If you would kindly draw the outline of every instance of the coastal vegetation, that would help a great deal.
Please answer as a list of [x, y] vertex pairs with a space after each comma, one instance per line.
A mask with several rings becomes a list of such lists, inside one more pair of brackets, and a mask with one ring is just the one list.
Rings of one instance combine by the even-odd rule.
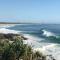
[[1, 38], [0, 36], [0, 60], [46, 60], [46, 56], [41, 53], [42, 52], [37, 51], [33, 51], [32, 47], [30, 45], [26, 44], [24, 44], [23, 40], [27, 38], [25, 38], [16, 34], [0, 34]]

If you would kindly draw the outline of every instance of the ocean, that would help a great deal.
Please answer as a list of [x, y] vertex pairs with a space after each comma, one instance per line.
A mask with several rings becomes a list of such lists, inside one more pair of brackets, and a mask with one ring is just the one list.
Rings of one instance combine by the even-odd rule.
[[33, 24], [17, 24], [14, 26], [5, 28], [8, 29], [17, 31], [21, 31], [19, 32], [25, 36], [25, 37], [29, 38], [29, 41], [26, 42], [31, 45], [32, 45], [33, 48], [45, 51], [45, 53], [53, 56], [56, 60], [60, 60], [60, 24], [37, 24], [33, 23], [35, 24], [31, 23]]

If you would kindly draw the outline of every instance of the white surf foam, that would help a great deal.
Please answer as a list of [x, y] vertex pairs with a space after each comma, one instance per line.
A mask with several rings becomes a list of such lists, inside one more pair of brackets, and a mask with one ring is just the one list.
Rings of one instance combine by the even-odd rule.
[[51, 36], [55, 36], [55, 34], [46, 30], [41, 30], [43, 31], [43, 35], [47, 37]]
[[10, 33], [17, 34], [21, 31], [17, 31], [4, 28], [0, 28], [0, 33], [6, 34]]
[[[33, 49], [37, 51], [45, 51], [45, 52], [52, 48], [56, 46], [56, 44], [47, 44], [47, 45], [44, 44], [42, 47]], [[45, 45], [45, 46], [44, 46]], [[48, 53], [47, 54], [48, 54]]]
[[[55, 46], [58, 44], [45, 43], [38, 42], [37, 40], [41, 40], [39, 41], [44, 40], [39, 38], [38, 38], [34, 36], [28, 34], [24, 34], [24, 37], [28, 38], [28, 40], [24, 41], [25, 43], [29, 44], [34, 47], [34, 50], [37, 51], [43, 52], [43, 54], [49, 54], [53, 55], [56, 60], [60, 60], [60, 48]], [[4, 28], [1, 28], [0, 31], [0, 33], [9, 34], [7, 33], [19, 34], [20, 32], [21, 31], [17, 31]], [[48, 36], [52, 36], [50, 34], [50, 32]]]
[[5, 25], [0, 25], [0, 28], [6, 28], [15, 26], [16, 24], [11, 25], [7, 24]]
[[34, 51], [39, 51], [46, 55], [47, 55], [50, 57], [46, 60], [50, 59], [48, 60], [51, 60], [51, 57], [48, 55], [53, 55], [51, 56], [57, 60], [60, 60], [60, 47], [58, 47], [58, 44], [49, 44], [49, 45], [38, 48], [35, 48]]
[[32, 35], [26, 34], [24, 34], [24, 37], [28, 38], [28, 40], [24, 40], [24, 42], [30, 45], [34, 48], [41, 47], [43, 45], [39, 43], [39, 42], [43, 40], [44, 40], [44, 39], [36, 37]]
[[[37, 38], [31, 35], [25, 34], [24, 36], [28, 38], [28, 41], [27, 39], [26, 43], [31, 45], [32, 47], [33, 45], [33, 50], [35, 51], [39, 51], [46, 55], [53, 55], [51, 56], [57, 60], [60, 60], [60, 47], [58, 47], [58, 44], [48, 43], [44, 42], [40, 42], [36, 41], [40, 38]], [[42, 40], [44, 39], [40, 39], [40, 41]], [[50, 56], [49, 59], [51, 60]]]
[[53, 44], [49, 45], [45, 47], [44, 48], [46, 53], [53, 56], [56, 60], [60, 60], [60, 56], [59, 58], [60, 54], [60, 47], [58, 47], [58, 44]]

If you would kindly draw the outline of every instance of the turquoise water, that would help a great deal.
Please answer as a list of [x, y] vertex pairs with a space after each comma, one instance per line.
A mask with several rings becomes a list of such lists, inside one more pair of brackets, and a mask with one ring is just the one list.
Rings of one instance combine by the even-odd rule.
[[[8, 28], [11, 29], [15, 30], [20, 31], [24, 34], [28, 34], [41, 38], [45, 39], [45, 42], [58, 43], [60, 43], [60, 38], [59, 37], [57, 38], [56, 36], [60, 36], [60, 24], [19, 24], [21, 25], [17, 25], [13, 27]], [[50, 35], [51, 36], [46, 36], [46, 35]], [[45, 33], [45, 34], [44, 35], [44, 33]]]
[[8, 29], [16, 30], [17, 31], [21, 31], [19, 32], [26, 36], [30, 38], [28, 44], [31, 42], [34, 47], [37, 48], [43, 48], [41, 49], [46, 50], [46, 53], [53, 55], [55, 59], [60, 60], [60, 24], [18, 24], [20, 25], [16, 25], [12, 27], [8, 27]]

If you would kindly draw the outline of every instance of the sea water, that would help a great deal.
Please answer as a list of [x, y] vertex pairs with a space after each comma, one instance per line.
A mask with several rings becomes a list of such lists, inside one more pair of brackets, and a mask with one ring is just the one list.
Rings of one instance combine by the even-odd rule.
[[7, 27], [7, 29], [13, 30], [20, 31], [20, 33], [21, 33], [26, 37], [28, 38], [27, 43], [31, 45], [32, 45], [32, 46], [35, 50], [44, 51], [45, 51], [46, 54], [52, 55], [55, 59], [60, 60], [60, 24], [18, 24], [20, 25], [16, 25], [11, 27]]

